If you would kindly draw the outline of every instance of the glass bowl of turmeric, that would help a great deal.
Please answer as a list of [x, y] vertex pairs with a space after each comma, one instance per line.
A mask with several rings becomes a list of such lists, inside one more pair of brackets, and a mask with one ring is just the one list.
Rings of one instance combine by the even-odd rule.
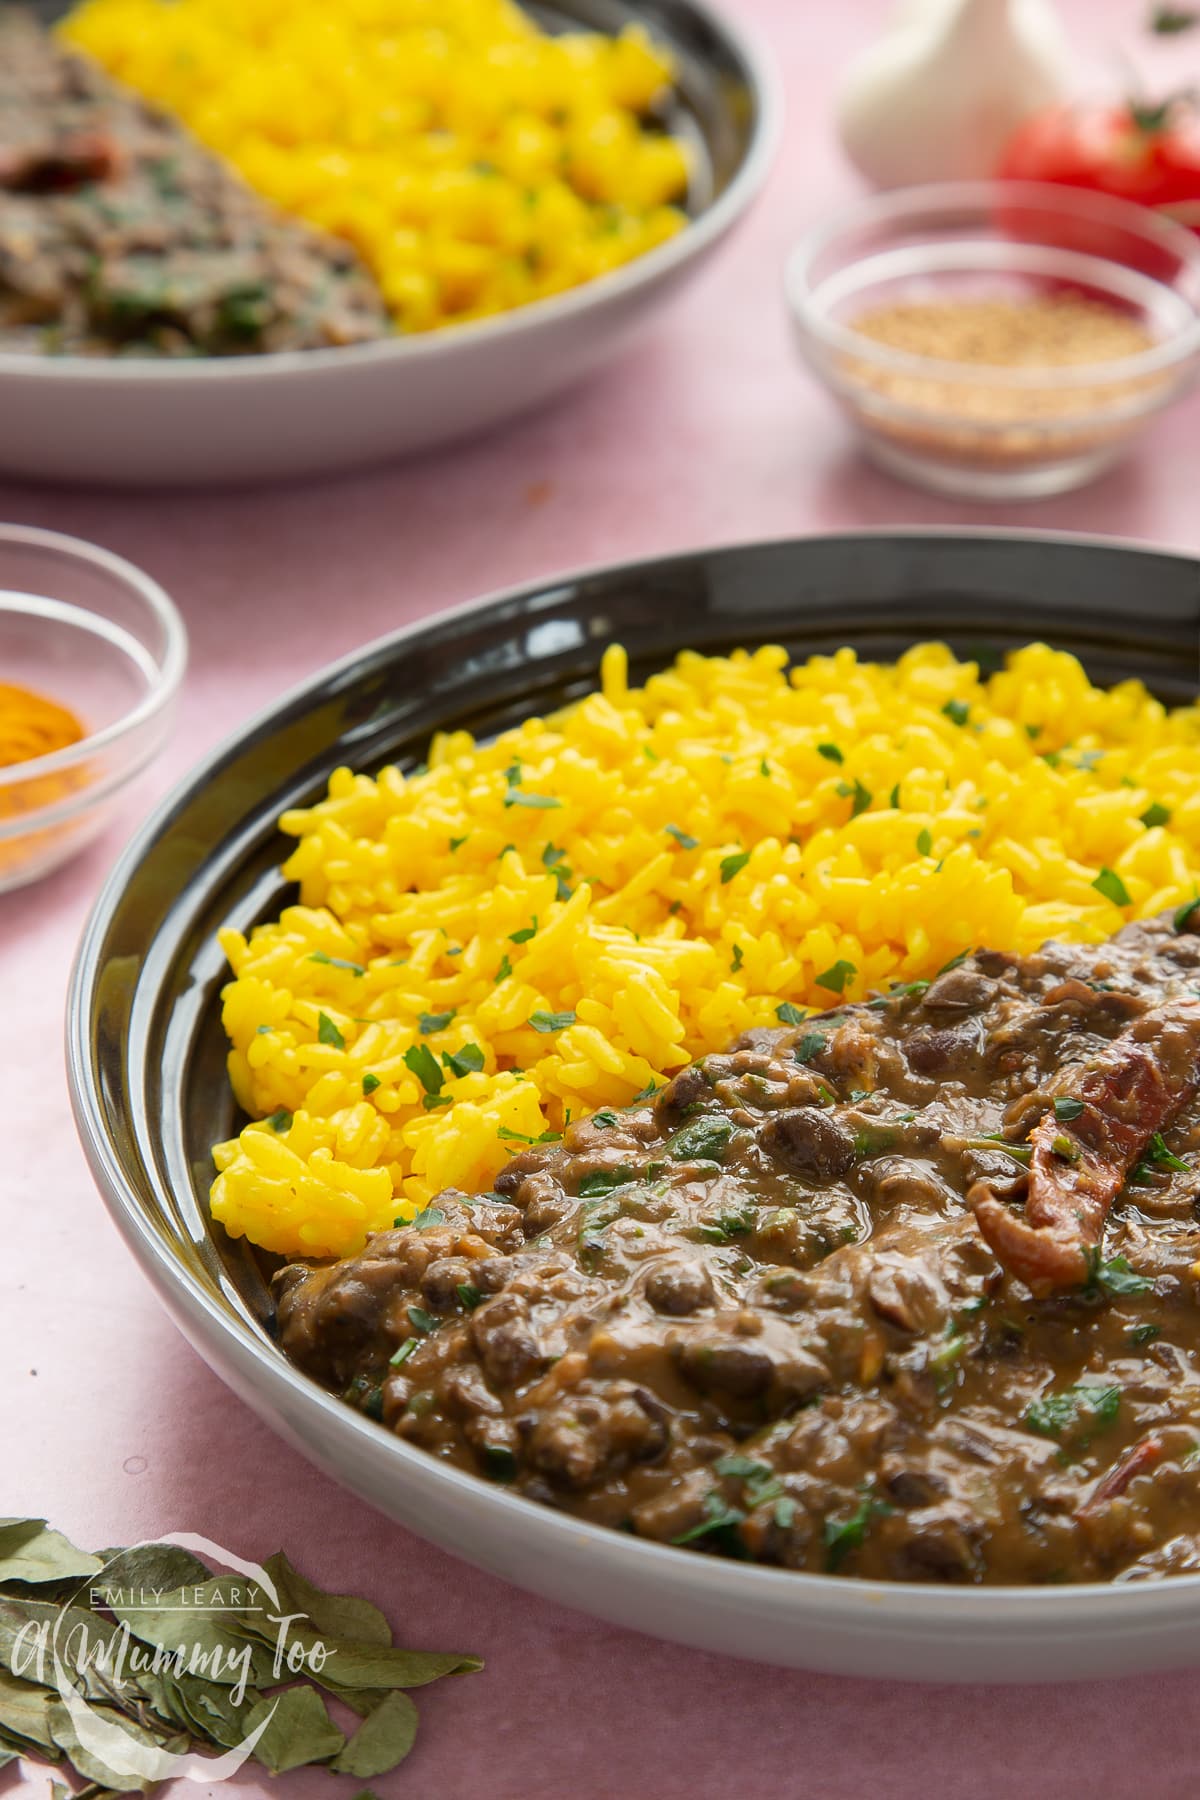
[[0, 524], [0, 893], [34, 880], [63, 863], [104, 827], [127, 786], [154, 756], [165, 740], [188, 652], [185, 627], [172, 601], [157, 583], [124, 559], [75, 538], [30, 527]]
[[799, 351], [851, 420], [870, 458], [901, 477], [937, 491], [980, 500], [1011, 501], [1065, 492], [1101, 474], [1127, 449], [1149, 420], [1178, 398], [1200, 373], [1200, 238], [1172, 220], [1133, 203], [1053, 184], [989, 181], [940, 184], [876, 195], [801, 241], [789, 261], [784, 285]]

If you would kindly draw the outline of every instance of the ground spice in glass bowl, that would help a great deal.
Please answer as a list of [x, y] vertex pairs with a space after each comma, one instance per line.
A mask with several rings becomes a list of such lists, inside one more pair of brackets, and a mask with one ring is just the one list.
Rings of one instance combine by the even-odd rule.
[[875, 196], [836, 227], [812, 234], [788, 264], [787, 290], [800, 351], [842, 406], [874, 460], [921, 485], [976, 498], [1006, 500], [1060, 492], [1085, 482], [1111, 464], [1150, 418], [1182, 392], [1200, 372], [1200, 241], [1174, 223], [1126, 203], [1038, 184], [967, 183]]
[[175, 607], [157, 584], [126, 561], [80, 540], [27, 527], [0, 524], [0, 894], [49, 873], [90, 840], [110, 818], [130, 783], [163, 745], [186, 660], [186, 633]]

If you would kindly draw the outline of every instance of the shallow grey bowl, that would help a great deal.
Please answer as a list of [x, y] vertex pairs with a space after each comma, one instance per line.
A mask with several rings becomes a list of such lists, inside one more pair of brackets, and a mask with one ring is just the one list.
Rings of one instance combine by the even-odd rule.
[[56, 357], [0, 352], [0, 471], [54, 480], [154, 487], [278, 479], [332, 470], [423, 450], [487, 429], [540, 403], [601, 367], [700, 265], [744, 214], [767, 174], [778, 133], [781, 105], [770, 67], [739, 29], [699, 0], [550, 0], [531, 9], [546, 28], [612, 32], [638, 20], [672, 51], [677, 87], [663, 123], [694, 150], [688, 224], [677, 236], [607, 276], [495, 318], [345, 348], [246, 356], [169, 359]]
[[290, 1366], [270, 1338], [268, 1294], [250, 1251], [223, 1238], [206, 1216], [210, 1146], [238, 1126], [226, 1080], [218, 995], [226, 975], [214, 932], [225, 921], [246, 929], [287, 901], [275, 821], [282, 808], [310, 803], [336, 765], [416, 764], [433, 730], [463, 727], [483, 736], [589, 689], [606, 642], [622, 640], [639, 678], [686, 645], [709, 651], [775, 640], [799, 656], [848, 644], [883, 660], [930, 636], [984, 659], [1040, 636], [1079, 655], [1099, 682], [1137, 676], [1174, 704], [1196, 697], [1200, 562], [1103, 542], [1011, 534], [896, 534], [753, 545], [586, 573], [505, 594], [388, 638], [329, 669], [253, 722], [203, 764], [157, 811], [109, 879], [82, 937], [69, 997], [69, 1074], [77, 1122], [90, 1164], [117, 1225], [177, 1324], [206, 1360], [272, 1428], [353, 1490], [422, 1535], [509, 1580], [606, 1618], [705, 1648], [840, 1673], [945, 1680], [1022, 1680], [1113, 1674], [1200, 1660], [1200, 1577], [1124, 1586], [941, 1588], [792, 1573], [711, 1558], [578, 1522], [434, 1460], [331, 1397]]

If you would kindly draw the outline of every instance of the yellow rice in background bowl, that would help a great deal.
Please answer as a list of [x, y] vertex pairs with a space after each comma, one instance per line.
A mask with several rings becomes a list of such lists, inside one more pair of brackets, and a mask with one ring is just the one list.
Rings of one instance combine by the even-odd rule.
[[670, 55], [637, 25], [612, 36], [586, 32], [546, 33], [512, 0], [228, 0], [83, 0], [59, 27], [66, 42], [181, 121], [274, 205], [352, 243], [374, 274], [401, 331], [414, 333], [494, 314], [558, 293], [612, 271], [677, 234], [687, 223], [682, 207], [691, 174], [688, 146], [652, 126], [648, 118], [671, 89]]
[[625, 652], [606, 651], [599, 691], [546, 720], [532, 719], [483, 746], [462, 732], [436, 737], [425, 772], [334, 773], [326, 800], [280, 820], [297, 845], [284, 867], [301, 900], [247, 938], [229, 929], [220, 938], [235, 975], [223, 994], [233, 1088], [254, 1122], [217, 1150], [211, 1211], [226, 1229], [272, 1251], [312, 1256], [353, 1254], [369, 1233], [415, 1213], [445, 1187], [484, 1192], [512, 1153], [598, 1108], [626, 1106], [694, 1057], [725, 1047], [739, 1032], [924, 976], [975, 945], [1028, 952], [1053, 935], [1091, 943], [1200, 891], [1200, 709], [1167, 710], [1137, 682], [1094, 688], [1075, 657], [1032, 644], [990, 676], [930, 643], [887, 665], [860, 663], [849, 649], [793, 667], [778, 646], [713, 658], [687, 652], [640, 689], [628, 687]]

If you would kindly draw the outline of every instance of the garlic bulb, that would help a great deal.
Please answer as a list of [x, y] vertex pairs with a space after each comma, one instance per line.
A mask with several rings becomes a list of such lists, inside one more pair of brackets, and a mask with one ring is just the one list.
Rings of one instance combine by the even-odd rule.
[[1067, 47], [1050, 0], [904, 0], [889, 32], [855, 61], [845, 79], [837, 107], [842, 144], [854, 164], [878, 186], [893, 187], [929, 181], [989, 176], [1011, 131], [1028, 115], [1060, 98], [1066, 87]]

